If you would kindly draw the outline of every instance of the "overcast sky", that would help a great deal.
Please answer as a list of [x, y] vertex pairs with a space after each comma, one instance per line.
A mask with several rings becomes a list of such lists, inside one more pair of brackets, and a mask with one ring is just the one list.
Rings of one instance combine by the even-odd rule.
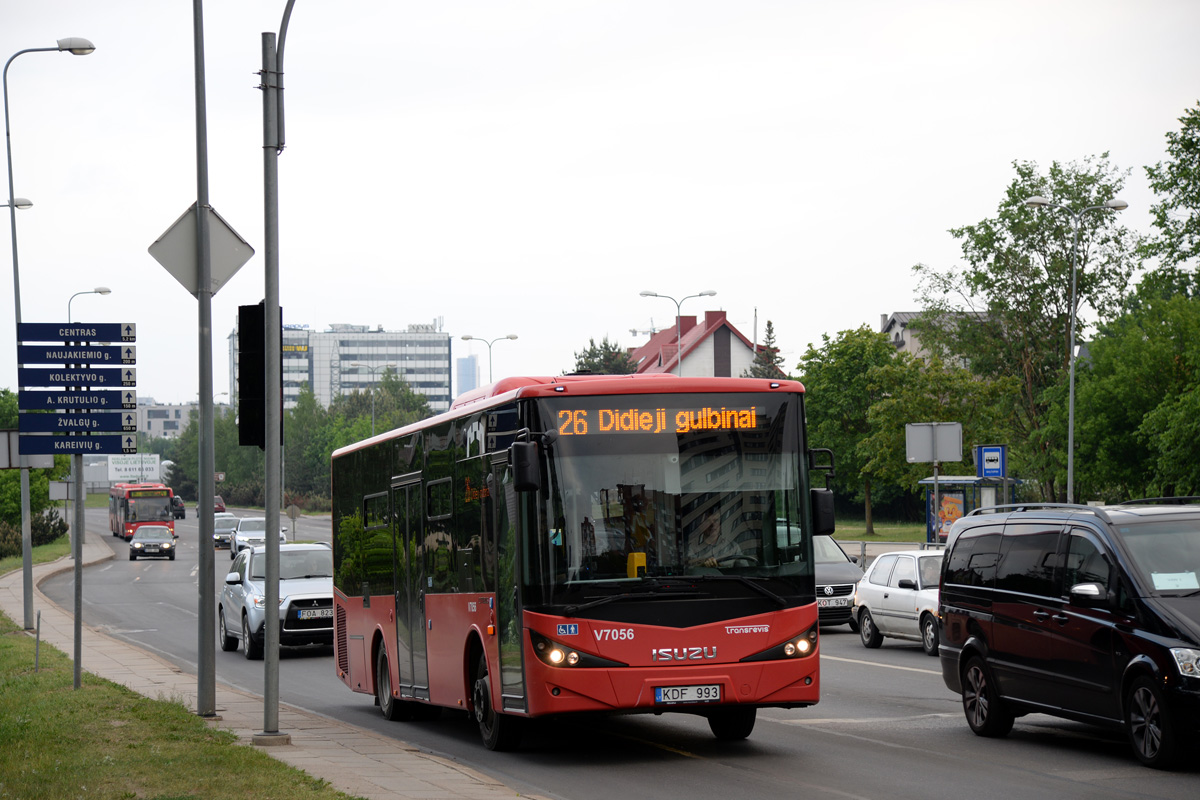
[[[960, 249], [946, 230], [993, 216], [1019, 160], [1071, 162], [1108, 151], [1114, 164], [1129, 170], [1124, 224], [1149, 233], [1151, 194], [1143, 168], [1164, 158], [1165, 135], [1200, 97], [1200, 4], [1193, 0], [929, 2], [809, 2], [805, 0], [370, 2], [297, 0], [285, 45], [287, 148], [280, 158], [281, 294], [285, 324], [353, 323], [395, 329], [442, 318], [457, 357], [476, 351], [486, 372], [487, 348], [459, 337], [520, 336], [494, 345], [495, 374], [561, 374], [592, 336], [631, 346], [645, 341], [629, 332], [674, 324], [674, 302], [638, 296], [645, 288], [678, 298], [712, 288], [718, 295], [684, 302], [685, 315], [720, 308], [750, 338], [771, 319], [788, 368], [823, 334], [879, 323], [880, 313], [915, 309], [913, 264], [945, 268], [960, 263]], [[75, 321], [138, 323], [138, 394], [164, 402], [192, 402], [199, 386], [197, 302], [146, 250], [197, 199], [194, 61], [191, 0], [0, 0], [0, 58], [70, 36], [87, 37], [98, 49], [86, 58], [55, 52], [22, 54], [8, 70], [15, 194], [36, 204], [17, 213], [22, 315], [25, 322], [64, 322], [71, 294], [107, 285], [113, 294], [77, 296], [70, 307]], [[239, 306], [263, 299], [261, 33], [279, 30], [285, 0], [209, 0], [204, 4], [211, 203], [258, 252], [213, 299], [214, 392], [228, 391], [227, 341]], [[0, 280], [0, 386], [17, 388], [11, 280]], [[9, 225], [2, 225], [0, 246], [10, 252]]]

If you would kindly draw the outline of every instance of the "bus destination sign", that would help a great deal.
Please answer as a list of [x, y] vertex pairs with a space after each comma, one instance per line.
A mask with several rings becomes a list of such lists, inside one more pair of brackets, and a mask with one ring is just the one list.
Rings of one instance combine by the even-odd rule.
[[632, 433], [655, 434], [661, 433], [683, 434], [695, 431], [720, 431], [753, 430], [757, 428], [761, 413], [757, 407], [741, 408], [719, 408], [704, 407], [689, 409], [669, 409], [663, 408], [559, 409], [557, 418], [558, 434], [565, 436], [599, 435]]

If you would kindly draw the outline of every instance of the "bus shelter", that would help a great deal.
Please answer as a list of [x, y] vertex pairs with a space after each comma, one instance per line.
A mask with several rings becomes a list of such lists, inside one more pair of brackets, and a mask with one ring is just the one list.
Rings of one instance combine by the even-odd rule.
[[938, 508], [935, 509], [934, 488], [935, 477], [931, 476], [919, 481], [920, 485], [927, 487], [925, 502], [927, 525], [927, 543], [944, 543], [952, 523], [975, 509], [1011, 502], [1014, 480], [1001, 478], [947, 475], [937, 477], [938, 495]]

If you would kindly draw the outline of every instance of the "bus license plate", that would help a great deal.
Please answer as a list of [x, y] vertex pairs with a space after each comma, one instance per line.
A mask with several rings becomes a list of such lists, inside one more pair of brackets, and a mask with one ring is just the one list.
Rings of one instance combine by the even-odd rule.
[[719, 702], [721, 698], [721, 687], [718, 683], [714, 685], [700, 685], [655, 687], [655, 704], [708, 703]]
[[835, 598], [818, 598], [818, 608], [843, 607], [851, 605], [851, 597], [837, 597]]
[[302, 620], [313, 619], [332, 618], [333, 614], [333, 609], [310, 609], [306, 610], [298, 610], [298, 618]]

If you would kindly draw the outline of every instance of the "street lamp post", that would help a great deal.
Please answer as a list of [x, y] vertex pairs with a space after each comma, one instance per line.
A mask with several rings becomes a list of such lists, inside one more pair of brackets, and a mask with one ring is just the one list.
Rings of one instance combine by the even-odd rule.
[[489, 360], [489, 383], [492, 383], [492, 346], [494, 343], [505, 339], [510, 340], [515, 340], [519, 337], [514, 334], [509, 334], [505, 336], [495, 338], [497, 339], [488, 340], [470, 335], [464, 335], [460, 338], [465, 341], [474, 340], [483, 342], [488, 346]]
[[[33, 52], [70, 52], [75, 55], [87, 55], [94, 51], [94, 45], [88, 40], [76, 37], [59, 39], [56, 46], [51, 48], [32, 48], [19, 51], [9, 58], [5, 65], [3, 73], [3, 91], [8, 177], [8, 204], [10, 220], [14, 289], [15, 322], [18, 342], [20, 338], [21, 315], [18, 254], [15, 211], [19, 207], [28, 207], [33, 205], [22, 198], [24, 206], [19, 204], [14, 192], [10, 123], [7, 76], [9, 67], [18, 56]], [[29, 471], [22, 457], [20, 472], [20, 493], [22, 516], [24, 607], [24, 628], [33, 629], [32, 553], [29, 490]], [[78, 671], [78, 658], [76, 658], [76, 688], [79, 688]]]
[[1071, 270], [1071, 286], [1069, 348], [1069, 394], [1066, 503], [1073, 503], [1074, 499], [1073, 465], [1074, 459], [1075, 375], [1076, 350], [1075, 335], [1077, 312], [1076, 292], [1077, 288], [1077, 267], [1079, 232], [1082, 214], [1093, 211], [1121, 211], [1129, 207], [1126, 202], [1117, 198], [1111, 199], [1100, 205], [1085, 208], [1078, 212], [1071, 208], [1054, 202], [1042, 196], [1032, 196], [1025, 201], [1026, 207], [1037, 208], [1045, 207], [1065, 211], [1073, 218], [1073, 236]]
[[397, 367], [396, 362], [389, 362], [372, 366], [372, 365], [362, 362], [351, 362], [350, 366], [360, 368], [367, 369], [371, 374], [371, 398], [372, 404], [371, 408], [372, 432], [373, 437], [375, 433], [375, 373], [382, 369], [384, 370]]
[[706, 290], [694, 295], [689, 295], [677, 300], [673, 297], [647, 290], [640, 292], [640, 296], [647, 297], [658, 297], [670, 300], [676, 304], [677, 311], [676, 320], [677, 350], [677, 375], [682, 376], [682, 354], [681, 331], [681, 308], [682, 302], [690, 298], [712, 296], [716, 294], [716, 290]]
[[91, 294], [107, 295], [111, 293], [111, 289], [107, 287], [97, 287], [92, 290], [78, 292], [72, 295], [68, 301], [68, 323], [72, 323], [71, 304], [75, 297], [82, 295]]

